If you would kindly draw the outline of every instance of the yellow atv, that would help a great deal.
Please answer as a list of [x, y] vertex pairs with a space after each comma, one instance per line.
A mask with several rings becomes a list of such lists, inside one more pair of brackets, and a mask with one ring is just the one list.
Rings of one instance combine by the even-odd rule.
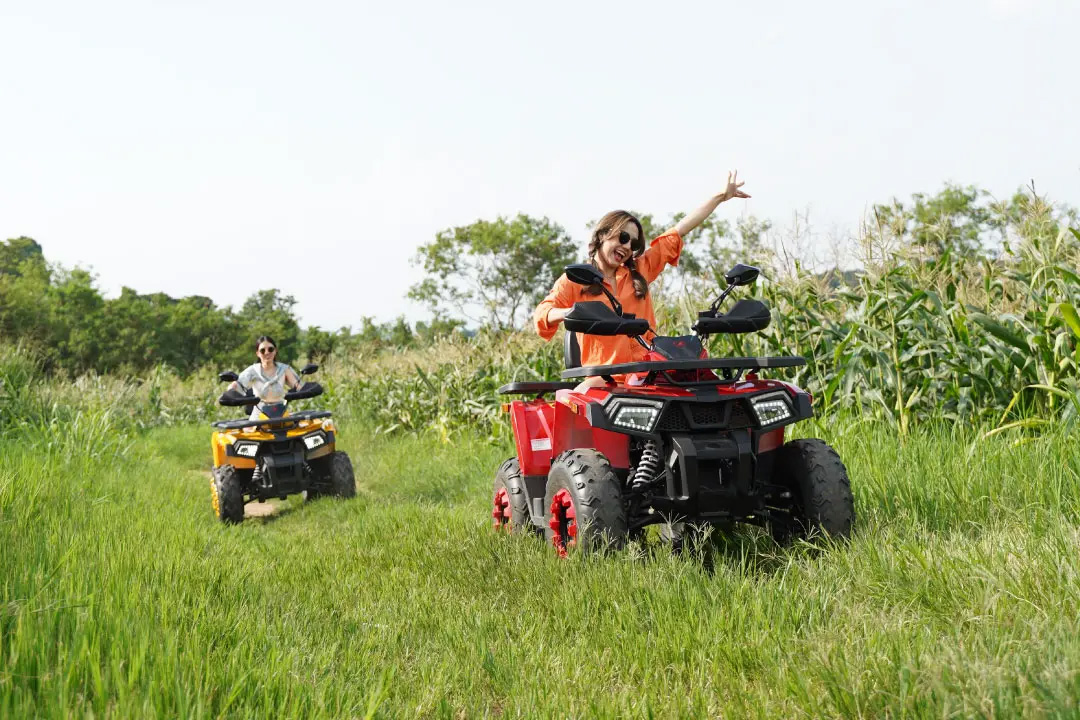
[[[307, 492], [308, 500], [321, 495], [353, 497], [356, 491], [351, 461], [346, 453], [335, 450], [336, 428], [329, 411], [307, 410], [293, 413], [288, 410], [288, 402], [319, 396], [324, 391], [318, 383], [306, 382], [297, 389], [286, 394], [284, 403], [273, 405], [264, 404], [251, 394], [228, 390], [219, 397], [219, 405], [232, 407], [259, 408], [258, 418], [215, 422], [211, 441], [214, 465], [211, 483], [212, 505], [219, 519], [226, 523], [238, 523], [243, 520], [245, 503]], [[229, 371], [220, 373], [218, 378], [224, 382], [237, 381], [237, 373]], [[317, 365], [309, 364], [301, 370], [301, 375], [309, 375], [318, 369]]]

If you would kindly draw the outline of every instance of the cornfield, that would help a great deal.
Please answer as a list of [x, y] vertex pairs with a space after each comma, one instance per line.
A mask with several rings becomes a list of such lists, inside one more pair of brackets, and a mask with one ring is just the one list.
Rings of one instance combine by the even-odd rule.
[[[786, 266], [776, 255], [746, 259], [762, 265], [762, 280], [740, 295], [761, 297], [772, 309], [772, 324], [762, 333], [711, 338], [711, 355], [798, 354], [808, 363], [782, 376], [811, 391], [819, 415], [839, 412], [886, 421], [905, 434], [916, 424], [966, 422], [995, 431], [1075, 423], [1080, 413], [1080, 274], [1080, 231], [1057, 220], [1051, 207], [1034, 197], [994, 257], [921, 257], [884, 227], [866, 227], [862, 234], [863, 266], [859, 272], [843, 276]], [[562, 367], [561, 335], [549, 344], [526, 331], [443, 338], [423, 349], [404, 352], [368, 351], [330, 357], [317, 377], [328, 393], [317, 402], [379, 434], [432, 431], [444, 437], [466, 427], [494, 440], [505, 439], [509, 429], [500, 414], [497, 387], [513, 380], [556, 379]], [[210, 367], [184, 379], [163, 366], [142, 378], [87, 377], [42, 379], [39, 364], [28, 351], [0, 347], [0, 434], [16, 432], [48, 438], [50, 424], [80, 417], [84, 427], [108, 427], [101, 435], [111, 437], [121, 430], [213, 419], [228, 414], [213, 402], [222, 389]], [[658, 292], [658, 326], [662, 333], [685, 334], [698, 310], [708, 305], [707, 285], [698, 282], [696, 291]], [[724, 268], [706, 268], [706, 276], [722, 276]]]

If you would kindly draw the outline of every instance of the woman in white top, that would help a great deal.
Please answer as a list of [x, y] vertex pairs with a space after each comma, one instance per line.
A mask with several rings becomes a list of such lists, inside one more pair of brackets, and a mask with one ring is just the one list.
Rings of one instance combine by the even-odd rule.
[[250, 389], [259, 400], [259, 404], [252, 412], [249, 419], [254, 420], [259, 418], [260, 413], [272, 418], [281, 416], [284, 410], [285, 395], [290, 390], [297, 389], [301, 384], [297, 374], [288, 364], [276, 362], [276, 342], [268, 336], [261, 336], [256, 342], [256, 353], [259, 361], [245, 369], [228, 388], [245, 392]]

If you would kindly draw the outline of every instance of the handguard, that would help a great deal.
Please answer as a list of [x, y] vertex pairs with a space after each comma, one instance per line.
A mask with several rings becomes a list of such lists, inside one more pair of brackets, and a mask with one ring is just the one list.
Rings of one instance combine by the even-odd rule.
[[[242, 393], [235, 390], [226, 390], [219, 398], [218, 402], [221, 406], [234, 407], [252, 406], [260, 402], [259, 398], [249, 391]], [[319, 383], [307, 382], [295, 390], [288, 392], [283, 399], [290, 401], [305, 399], [315, 397], [323, 393], [323, 388]]]
[[567, 331], [585, 334], [609, 336], [619, 335], [636, 336], [643, 335], [650, 330], [648, 320], [627, 315], [619, 316], [605, 303], [598, 301], [584, 301], [575, 303], [570, 312], [565, 316], [564, 324]]
[[701, 335], [719, 334], [724, 333], [732, 334], [754, 332], [765, 329], [769, 325], [771, 318], [771, 314], [767, 306], [759, 300], [749, 299], [740, 299], [729, 312], [713, 315], [710, 310], [699, 314], [699, 318], [692, 327], [695, 332]]

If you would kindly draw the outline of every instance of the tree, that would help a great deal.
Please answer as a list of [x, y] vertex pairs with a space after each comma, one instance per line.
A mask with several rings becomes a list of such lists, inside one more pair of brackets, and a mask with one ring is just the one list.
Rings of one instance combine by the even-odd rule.
[[392, 347], [401, 348], [406, 348], [415, 345], [413, 332], [409, 325], [403, 316], [399, 316], [393, 325], [387, 327], [387, 340]]
[[29, 237], [21, 236], [0, 244], [0, 275], [21, 276], [25, 272], [24, 264], [28, 262], [36, 266], [44, 267], [45, 263], [41, 245]]
[[886, 205], [873, 205], [872, 213], [877, 227], [887, 228], [907, 245], [929, 259], [937, 259], [947, 254], [957, 258], [974, 258], [983, 252], [985, 234], [996, 226], [988, 201], [989, 193], [973, 186], [961, 186], [948, 184], [937, 195], [913, 194], [911, 204], [907, 205], [896, 199]]
[[577, 248], [563, 228], [545, 218], [537, 219], [519, 213], [514, 219], [499, 217], [494, 221], [478, 221], [470, 225], [439, 231], [434, 241], [419, 247], [414, 263], [422, 266], [427, 277], [409, 290], [408, 298], [428, 305], [438, 321], [444, 320], [448, 309], [468, 319], [500, 330], [518, 327], [521, 321], [546, 294], [564, 267], [574, 261]]
[[244, 340], [243, 345], [252, 347], [257, 336], [266, 335], [273, 337], [280, 347], [285, 348], [282, 360], [287, 362], [287, 358], [297, 357], [302, 350], [299, 345], [300, 329], [293, 310], [297, 302], [292, 295], [282, 295], [278, 289], [259, 290], [247, 299], [241, 309], [240, 315], [250, 337]]
[[52, 275], [43, 257], [40, 246], [30, 238], [20, 237], [0, 243], [0, 339], [15, 339], [27, 342], [43, 353], [51, 342], [51, 321], [48, 301]]
[[312, 361], [323, 362], [333, 351], [339, 339], [337, 334], [324, 331], [315, 325], [305, 330], [303, 344], [307, 358]]

